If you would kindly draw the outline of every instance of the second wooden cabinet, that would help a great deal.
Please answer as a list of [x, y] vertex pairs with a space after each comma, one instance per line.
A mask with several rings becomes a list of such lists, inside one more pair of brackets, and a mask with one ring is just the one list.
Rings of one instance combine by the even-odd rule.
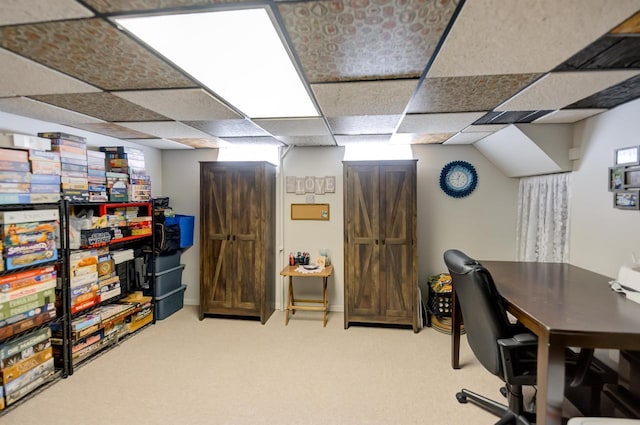
[[207, 314], [259, 317], [262, 323], [266, 322], [275, 309], [275, 166], [265, 162], [200, 162], [200, 169], [200, 320]]
[[410, 325], [418, 332], [416, 249], [416, 160], [408, 161], [344, 162], [344, 200], [345, 316], [345, 329], [352, 322]]

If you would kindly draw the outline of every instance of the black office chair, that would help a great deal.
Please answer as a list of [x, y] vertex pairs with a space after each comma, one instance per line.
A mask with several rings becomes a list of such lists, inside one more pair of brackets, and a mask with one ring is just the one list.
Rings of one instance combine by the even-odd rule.
[[[444, 260], [452, 278], [454, 288], [462, 313], [468, 342], [475, 356], [486, 369], [503, 380], [506, 385], [502, 391], [509, 401], [507, 406], [465, 389], [455, 395], [461, 404], [470, 401], [502, 418], [496, 424], [512, 424], [527, 425], [534, 420], [534, 414], [524, 411], [522, 385], [536, 385], [537, 337], [521, 325], [510, 323], [501, 297], [488, 270], [477, 261], [457, 250], [449, 250], [444, 253]], [[593, 357], [593, 350], [581, 350], [580, 354], [571, 360], [572, 366], [567, 365], [568, 376], [570, 376], [570, 385], [581, 385], [589, 371], [589, 366]]]

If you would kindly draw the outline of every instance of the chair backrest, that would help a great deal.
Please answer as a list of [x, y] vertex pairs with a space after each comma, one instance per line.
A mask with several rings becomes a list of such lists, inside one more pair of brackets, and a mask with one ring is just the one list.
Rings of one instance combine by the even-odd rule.
[[508, 338], [512, 336], [510, 326], [502, 299], [488, 270], [475, 260], [458, 250], [447, 250], [444, 254], [444, 260], [452, 279], [453, 285], [461, 310], [468, 342], [474, 354], [484, 367], [492, 373], [503, 378], [502, 365], [497, 340], [503, 338]]

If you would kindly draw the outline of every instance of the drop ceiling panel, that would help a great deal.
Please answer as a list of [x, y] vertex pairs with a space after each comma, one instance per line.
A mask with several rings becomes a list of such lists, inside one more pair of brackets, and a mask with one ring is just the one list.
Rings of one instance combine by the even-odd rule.
[[594, 108], [612, 108], [624, 103], [640, 97], [640, 76], [637, 76], [583, 99], [566, 107], [571, 109]]
[[483, 112], [472, 112], [474, 113], [424, 114], [406, 115], [402, 121], [398, 129], [398, 133], [455, 133], [460, 131], [486, 114]]
[[85, 0], [85, 3], [102, 13], [116, 12], [139, 11], [174, 8], [178, 8], [192, 6], [201, 6], [231, 3], [240, 3], [254, 0], [137, 0], [133, 1], [129, 0]]
[[275, 136], [329, 136], [330, 133], [323, 119], [321, 118], [286, 118], [282, 119], [254, 119], [253, 122], [264, 129], [269, 133]]
[[75, 127], [88, 131], [117, 138], [126, 139], [150, 139], [155, 137], [146, 133], [140, 132], [112, 123], [86, 123], [84, 124], [76, 124]]
[[158, 138], [170, 139], [185, 138], [207, 138], [208, 135], [187, 125], [177, 122], [121, 122], [117, 124], [134, 130], [140, 132], [152, 135]]
[[441, 77], [532, 73], [547, 72], [587, 45], [606, 33], [636, 12], [640, 6], [640, 0], [617, 0], [614, 8], [609, 0], [593, 0], [586, 2], [582, 0], [478, 0], [465, 3], [453, 27], [428, 73], [428, 77]]
[[390, 115], [403, 113], [406, 106], [417, 85], [418, 79], [413, 80], [381, 81], [315, 84], [311, 86], [322, 112], [329, 118], [351, 115]]
[[419, 134], [400, 133], [394, 134], [391, 138], [391, 143], [406, 144], [440, 144], [454, 136], [457, 133], [452, 132], [450, 133]]
[[379, 134], [377, 135], [336, 135], [335, 137], [336, 141], [339, 146], [344, 146], [350, 144], [375, 143], [388, 143], [391, 138], [391, 134]]
[[507, 126], [507, 124], [488, 124], [482, 125], [471, 125], [462, 130], [464, 132], [493, 132], [498, 131]]
[[224, 138], [225, 137], [246, 137], [268, 136], [268, 133], [247, 119], [228, 119], [224, 120], [204, 121], [184, 121], [184, 124], [188, 125], [213, 136]]
[[592, 71], [588, 72], [571, 72], [549, 73], [504, 103], [494, 109], [502, 111], [513, 110], [521, 111], [539, 109], [553, 110], [562, 108], [581, 99], [640, 74], [640, 71]]
[[285, 136], [281, 137], [278, 137], [279, 140], [288, 145], [303, 146], [333, 146], [337, 145], [332, 136]]
[[586, 47], [582, 50], [557, 67], [556, 70], [591, 69], [615, 69], [636, 68], [640, 67], [640, 39], [635, 35], [626, 37], [620, 36], [607, 36], [603, 37]]
[[500, 103], [531, 83], [543, 74], [513, 74], [511, 75], [486, 75], [482, 76], [430, 78], [424, 80], [417, 93], [412, 99], [408, 108], [408, 113], [447, 112], [469, 112], [490, 110]]
[[640, 11], [634, 15], [621, 24], [612, 31], [613, 34], [640, 34]]
[[6, 50], [0, 48], [0, 97], [6, 97], [20, 95], [25, 96], [37, 94], [70, 93], [76, 93], [99, 92], [99, 89], [56, 71], [24, 58]]
[[579, 121], [606, 111], [606, 109], [565, 109], [552, 112], [534, 121], [537, 124], [549, 124], [572, 123]]
[[329, 118], [328, 120], [333, 134], [349, 135], [368, 134], [389, 134], [393, 133], [402, 115], [370, 115], [368, 116], [348, 116]]
[[526, 111], [491, 111], [473, 123], [477, 125], [496, 124], [529, 123], [551, 112], [550, 110], [545, 110], [535, 111], [530, 110]]
[[233, 145], [270, 145], [283, 146], [283, 142], [280, 141], [270, 136], [264, 136], [260, 137], [230, 137], [223, 139]]
[[179, 142], [163, 139], [147, 139], [141, 140], [137, 139], [133, 139], [128, 141], [130, 141], [142, 146], [146, 146], [151, 147], [158, 149], [169, 150], [190, 150], [195, 148]]
[[215, 138], [204, 139], [194, 138], [182, 138], [178, 139], [172, 139], [172, 141], [180, 143], [188, 146], [194, 148], [217, 148], [226, 147], [230, 146], [230, 143], [221, 139]]
[[2, 0], [2, 12], [0, 15], [0, 26], [55, 20], [79, 18], [85, 18], [93, 16], [92, 12], [74, 0]]
[[4, 98], [0, 99], [0, 110], [6, 112], [13, 114], [32, 118], [59, 124], [75, 126], [75, 124], [96, 123], [101, 123], [104, 121], [89, 116], [64, 109], [24, 97], [16, 97], [12, 98]]
[[138, 105], [174, 120], [201, 120], [203, 121], [221, 119], [242, 119], [241, 115], [235, 112], [213, 96], [202, 89], [176, 89], [174, 90], [153, 90], [113, 92], [114, 95], [120, 97]]
[[[20, 26], [0, 28], [0, 46], [105, 90], [188, 87], [192, 87], [196, 85], [172, 67], [108, 23], [99, 19], [63, 21]], [[64, 42], [60, 42], [61, 33], [64, 35]]]
[[463, 132], [455, 135], [444, 142], [443, 144], [449, 145], [452, 144], [472, 144], [494, 133], [491, 132], [469, 132], [465, 133]]
[[456, 7], [458, 0], [405, 0], [401, 2], [335, 1], [286, 2], [276, 4], [301, 65], [310, 83], [377, 78], [418, 78], [428, 62]]
[[138, 105], [111, 94], [112, 93], [100, 93], [62, 94], [35, 96], [30, 96], [37, 100], [98, 118], [107, 121], [161, 121], [168, 120], [168, 118], [146, 109]]

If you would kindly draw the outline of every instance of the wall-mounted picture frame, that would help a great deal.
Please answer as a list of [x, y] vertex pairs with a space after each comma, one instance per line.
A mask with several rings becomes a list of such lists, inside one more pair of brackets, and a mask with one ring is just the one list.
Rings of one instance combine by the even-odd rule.
[[625, 170], [624, 177], [624, 182], [625, 188], [640, 188], [640, 168], [633, 169], [629, 169]]
[[621, 191], [625, 189], [625, 167], [609, 167], [609, 191], [613, 192], [617, 191]]
[[639, 203], [640, 195], [640, 190], [629, 190], [627, 191], [617, 192], [613, 194], [614, 203], [614, 207], [619, 209], [634, 210], [640, 210], [640, 201]]
[[326, 221], [330, 220], [330, 205], [326, 203], [320, 204], [291, 204], [291, 220], [315, 220]]
[[640, 157], [639, 146], [634, 146], [632, 147], [621, 148], [615, 150], [614, 161], [615, 166], [623, 166], [640, 165]]

